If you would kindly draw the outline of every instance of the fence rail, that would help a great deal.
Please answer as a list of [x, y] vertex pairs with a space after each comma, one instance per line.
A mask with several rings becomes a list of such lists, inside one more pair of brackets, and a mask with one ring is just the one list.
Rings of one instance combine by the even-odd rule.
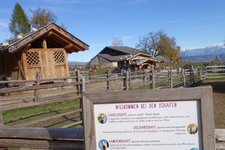
[[[5, 128], [0, 128], [0, 147], [3, 148], [11, 147], [20, 148], [20, 147], [27, 148], [49, 149], [53, 149], [60, 150], [60, 149], [67, 150], [84, 150], [83, 144], [83, 140], [84, 136], [83, 128], [65, 128], [67, 129], [59, 128], [53, 128], [49, 129], [43, 128], [34, 128], [12, 127], [9, 127]], [[216, 150], [224, 150], [225, 148], [225, 130], [223, 129], [215, 129], [216, 143]]]

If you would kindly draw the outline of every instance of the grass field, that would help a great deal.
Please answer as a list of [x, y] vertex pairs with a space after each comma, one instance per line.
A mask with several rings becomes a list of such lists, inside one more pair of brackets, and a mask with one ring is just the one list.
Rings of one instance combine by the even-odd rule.
[[[56, 115], [78, 109], [79, 107], [79, 100], [68, 100], [70, 101], [65, 101], [61, 102], [38, 106], [26, 108], [16, 109], [5, 111], [3, 113], [3, 118], [5, 125], [16, 125], [21, 124], [35, 120]], [[63, 121], [60, 123], [58, 123], [54, 126], [50, 126], [53, 127], [59, 127], [60, 125], [64, 125], [67, 123], [65, 122], [70, 123], [74, 120], [71, 119], [66, 120], [68, 121]]]

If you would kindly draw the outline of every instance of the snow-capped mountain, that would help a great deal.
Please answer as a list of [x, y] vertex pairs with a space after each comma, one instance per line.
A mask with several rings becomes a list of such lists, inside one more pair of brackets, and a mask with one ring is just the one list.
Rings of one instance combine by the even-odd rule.
[[221, 59], [224, 59], [225, 57], [225, 46], [224, 44], [220, 44], [218, 45], [208, 46], [200, 48], [185, 49], [181, 51], [180, 55], [182, 59], [182, 60], [193, 61], [209, 61], [213, 60], [217, 55], [217, 57], [221, 57]]

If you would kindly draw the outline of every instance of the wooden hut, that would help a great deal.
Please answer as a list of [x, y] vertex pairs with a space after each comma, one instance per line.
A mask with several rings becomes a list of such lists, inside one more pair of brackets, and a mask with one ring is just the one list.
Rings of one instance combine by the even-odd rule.
[[130, 67], [128, 67], [132, 70], [134, 70], [139, 69], [137, 70], [146, 69], [155, 68], [157, 63], [160, 63], [160, 61], [156, 59], [152, 58], [153, 57], [149, 55], [144, 53], [139, 53], [137, 54], [132, 56], [127, 59], [128, 62]]
[[89, 46], [85, 43], [54, 23], [51, 23], [35, 31], [23, 36], [20, 36], [15, 39], [6, 41], [0, 44], [0, 77], [6, 76], [11, 78], [13, 80], [28, 80], [35, 79], [38, 72], [42, 79], [48, 79], [52, 78], [65, 77], [69, 76], [69, 71], [68, 67], [67, 54], [75, 52], [87, 50]]
[[127, 57], [119, 62], [118, 63], [118, 67], [124, 69], [129, 69], [133, 71], [136, 70], [146, 69], [155, 68], [157, 63], [160, 63], [160, 61], [156, 59], [154, 59], [151, 55], [144, 53], [138, 53], [136, 54], [127, 56]]

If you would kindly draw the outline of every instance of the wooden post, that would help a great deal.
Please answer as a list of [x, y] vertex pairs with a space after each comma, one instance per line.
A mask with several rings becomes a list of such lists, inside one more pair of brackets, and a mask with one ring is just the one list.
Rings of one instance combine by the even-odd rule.
[[155, 89], [155, 71], [153, 67], [151, 72], [153, 73], [150, 75], [150, 81], [152, 81], [151, 86], [152, 89]]
[[198, 67], [198, 71], [200, 80], [204, 79], [203, 78], [203, 71], [201, 66], [199, 69]]
[[182, 70], [182, 74], [183, 86], [186, 87], [186, 73], [184, 67]]
[[[36, 79], [35, 84], [36, 86], [40, 85], [40, 72], [37, 72], [36, 75]], [[37, 102], [39, 97], [39, 93], [38, 90], [34, 90], [34, 100], [33, 98], [34, 102]]]
[[110, 76], [110, 72], [108, 68], [106, 77], [107, 79], [107, 90], [110, 90], [110, 81], [109, 80]]
[[4, 125], [3, 116], [2, 115], [2, 111], [1, 110], [2, 110], [0, 106], [0, 128], [2, 128]]
[[80, 87], [81, 91], [80, 89], [81, 93], [84, 93], [86, 91], [85, 86], [85, 76], [81, 76], [81, 83]]
[[208, 77], [208, 70], [206, 65], [205, 70], [205, 79], [209, 78]]
[[172, 87], [173, 89], [173, 80], [172, 67], [169, 71], [169, 77], [170, 85], [169, 83], [171, 89]]
[[128, 82], [130, 88], [132, 79], [131, 76], [132, 78], [132, 73], [130, 69], [128, 70], [129, 76], [129, 81], [128, 79], [129, 84]]
[[129, 71], [127, 69], [125, 77], [125, 90], [127, 90], [128, 92], [129, 88]]
[[192, 69], [191, 67], [190, 73], [192, 84], [195, 84], [194, 71], [193, 67]]
[[146, 74], [147, 74], [146, 70], [145, 69], [143, 73], [144, 73], [143, 81], [144, 85], [144, 87], [146, 87], [146, 83], [145, 85], [147, 78]]
[[[78, 69], [75, 73], [75, 74], [77, 78], [76, 77], [76, 82], [79, 83], [80, 81], [80, 71]], [[81, 88], [79, 87], [81, 87], [78, 83], [77, 88], [77, 95], [81, 94]]]

